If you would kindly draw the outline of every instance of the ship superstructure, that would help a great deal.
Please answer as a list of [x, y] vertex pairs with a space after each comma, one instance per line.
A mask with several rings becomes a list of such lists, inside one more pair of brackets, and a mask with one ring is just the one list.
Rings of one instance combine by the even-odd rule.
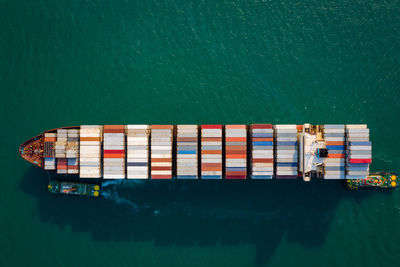
[[371, 143], [369, 139], [369, 130], [365, 124], [338, 125], [316, 125], [306, 124], [302, 125], [288, 124], [281, 125], [263, 124], [254, 124], [250, 125], [87, 125], [59, 128], [47, 131], [25, 142], [20, 148], [20, 155], [30, 162], [49, 171], [65, 174], [76, 174], [82, 179], [239, 179], [295, 179], [301, 176], [305, 182], [315, 178], [330, 179], [365, 179], [368, 175], [372, 156]]

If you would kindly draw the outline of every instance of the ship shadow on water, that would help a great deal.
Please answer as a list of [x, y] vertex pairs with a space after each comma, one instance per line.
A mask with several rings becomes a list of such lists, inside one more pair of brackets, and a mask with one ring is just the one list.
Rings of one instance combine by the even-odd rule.
[[109, 240], [125, 242], [134, 241], [153, 241], [156, 246], [205, 246], [247, 244], [255, 245], [256, 251], [255, 265], [264, 264], [273, 254], [276, 248], [283, 239], [290, 243], [295, 243], [309, 247], [317, 247], [323, 244], [338, 205], [343, 198], [351, 198], [357, 202], [379, 191], [360, 192], [348, 192], [336, 181], [318, 181], [310, 183], [298, 181], [149, 181], [111, 184], [104, 188], [104, 197], [97, 199], [58, 195], [52, 195], [46, 192], [48, 177], [44, 171], [33, 166], [21, 179], [20, 186], [22, 191], [37, 198], [38, 202], [37, 212], [41, 222], [54, 224], [60, 227], [69, 226], [75, 232], [90, 232], [94, 241], [105, 241]]

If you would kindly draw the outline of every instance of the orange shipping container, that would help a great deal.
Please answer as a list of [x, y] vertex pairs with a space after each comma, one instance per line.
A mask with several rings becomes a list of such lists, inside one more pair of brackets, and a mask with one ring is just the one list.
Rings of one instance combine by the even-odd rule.
[[273, 138], [252, 138], [252, 141], [273, 141]]
[[343, 158], [346, 156], [343, 154], [328, 154], [328, 158]]
[[327, 140], [326, 145], [331, 146], [343, 146], [344, 144], [344, 142], [340, 141], [328, 141]]
[[246, 137], [226, 137], [226, 142], [245, 142], [247, 141]]
[[201, 153], [204, 154], [222, 154], [222, 151], [220, 150], [202, 150]]
[[95, 141], [100, 142], [101, 140], [101, 138], [99, 137], [80, 137], [80, 141]]
[[123, 125], [104, 125], [104, 130], [109, 129], [120, 129], [124, 130], [125, 128], [125, 126]]
[[222, 167], [222, 163], [202, 163], [201, 166], [204, 167]]
[[125, 156], [125, 154], [119, 154], [121, 153], [117, 154], [109, 153], [111, 154], [106, 153], [108, 154], [104, 154], [104, 158], [124, 158]]
[[226, 158], [246, 158], [246, 154], [228, 154], [227, 153]]
[[171, 125], [151, 125], [151, 129], [171, 129], [174, 127]]
[[226, 125], [225, 128], [228, 129], [246, 129], [246, 125]]

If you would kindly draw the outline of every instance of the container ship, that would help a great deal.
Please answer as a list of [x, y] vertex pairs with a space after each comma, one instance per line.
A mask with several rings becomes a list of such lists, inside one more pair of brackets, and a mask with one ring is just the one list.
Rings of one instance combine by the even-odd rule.
[[397, 174], [388, 172], [370, 173], [370, 166], [372, 159], [372, 147], [367, 126], [363, 124], [336, 124], [312, 125], [307, 123], [303, 125], [288, 124], [214, 125], [85, 125], [52, 129], [26, 141], [20, 146], [19, 153], [26, 160], [48, 171], [60, 174], [76, 175], [82, 183], [89, 184], [99, 183], [102, 179], [274, 179], [294, 179], [301, 178], [305, 181], [315, 179], [343, 180], [352, 189], [363, 187], [397, 188]]

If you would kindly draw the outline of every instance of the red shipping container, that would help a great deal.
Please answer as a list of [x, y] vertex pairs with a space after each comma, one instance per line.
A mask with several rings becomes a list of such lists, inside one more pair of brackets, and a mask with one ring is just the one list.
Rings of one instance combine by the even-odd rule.
[[201, 125], [201, 128], [204, 129], [222, 129], [222, 125]]
[[235, 176], [229, 175], [231, 176], [226, 176], [225, 179], [246, 179], [246, 176]]
[[350, 163], [356, 164], [359, 163], [372, 163], [372, 159], [350, 159]]
[[108, 154], [109, 153], [113, 154], [113, 153], [117, 154], [121, 154], [125, 153], [125, 150], [104, 150], [104, 154]]
[[244, 176], [246, 175], [246, 171], [227, 171], [226, 174], [226, 176]]
[[272, 128], [272, 124], [254, 124], [250, 126], [252, 127], [250, 128], [257, 129], [270, 129]]
[[274, 159], [267, 159], [253, 158], [252, 162], [255, 163], [273, 163]]

